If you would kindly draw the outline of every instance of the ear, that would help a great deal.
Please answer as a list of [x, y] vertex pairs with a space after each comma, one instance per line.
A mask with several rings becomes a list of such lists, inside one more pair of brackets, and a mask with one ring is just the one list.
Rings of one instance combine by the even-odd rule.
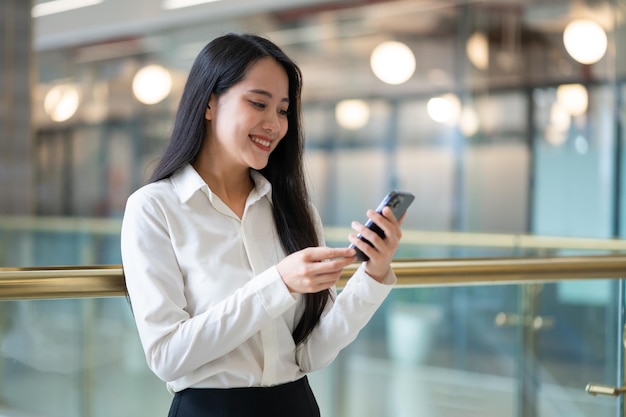
[[205, 119], [208, 120], [212, 120], [213, 116], [211, 107], [215, 105], [215, 97], [212, 93], [209, 100], [209, 102], [205, 111]]

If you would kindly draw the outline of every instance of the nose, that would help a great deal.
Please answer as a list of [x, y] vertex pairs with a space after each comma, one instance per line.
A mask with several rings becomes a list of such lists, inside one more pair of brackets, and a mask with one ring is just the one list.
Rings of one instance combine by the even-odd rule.
[[268, 111], [263, 121], [262, 127], [267, 131], [274, 133], [279, 132], [281, 124], [279, 117], [277, 113], [273, 111]]

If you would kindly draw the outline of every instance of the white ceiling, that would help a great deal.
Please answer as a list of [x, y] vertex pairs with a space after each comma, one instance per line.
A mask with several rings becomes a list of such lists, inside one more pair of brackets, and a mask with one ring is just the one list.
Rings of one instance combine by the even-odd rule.
[[[268, 0], [225, 0], [174, 10], [163, 10], [162, 0], [105, 0], [97, 5], [35, 19], [35, 48], [40, 52], [69, 46], [73, 63], [87, 62], [154, 53], [170, 67], [186, 71], [197, 53], [209, 38], [226, 31], [250, 31], [264, 34], [281, 46], [298, 64], [306, 75], [307, 98], [311, 100], [332, 100], [338, 97], [399, 97], [441, 91], [453, 91], [461, 86], [476, 88], [550, 83], [555, 81], [587, 79], [591, 72], [568, 59], [562, 45], [561, 33], [566, 23], [575, 16], [591, 16], [610, 30], [620, 15], [603, 0]], [[378, 43], [390, 39], [402, 40], [410, 46], [417, 58], [416, 74], [410, 81], [400, 86], [390, 86], [376, 80], [369, 68], [369, 54]], [[468, 64], [458, 40], [477, 28], [489, 35], [491, 64], [488, 71], [477, 71]], [[40, 72], [45, 80], [56, 78], [55, 64], [41, 64]], [[611, 72], [609, 59], [593, 67], [594, 75], [601, 77]], [[61, 53], [59, 72], [63, 73], [69, 63]]]
[[[111, 38], [120, 38], [140, 35], [178, 26], [206, 21], [217, 22], [252, 14], [331, 3], [331, 0], [223, 0], [172, 10], [164, 10], [163, 5], [164, 0], [104, 0], [99, 4], [35, 18], [34, 31], [34, 44], [36, 51], [92, 43]], [[347, 0], [342, 3], [353, 3]]]

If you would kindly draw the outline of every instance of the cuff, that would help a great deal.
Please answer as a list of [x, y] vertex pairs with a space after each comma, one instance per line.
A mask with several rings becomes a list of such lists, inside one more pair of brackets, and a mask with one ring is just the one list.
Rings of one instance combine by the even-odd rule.
[[360, 266], [347, 284], [360, 298], [369, 303], [375, 304], [380, 303], [385, 299], [397, 281], [395, 274], [391, 268], [389, 270], [382, 283], [374, 279], [365, 272], [364, 263]]

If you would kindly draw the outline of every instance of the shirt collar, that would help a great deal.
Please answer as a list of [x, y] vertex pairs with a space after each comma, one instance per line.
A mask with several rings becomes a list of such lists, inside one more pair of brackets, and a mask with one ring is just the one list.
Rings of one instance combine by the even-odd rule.
[[259, 172], [253, 169], [250, 170], [252, 180], [253, 180], [255, 187], [251, 194], [251, 197], [255, 197], [253, 201], [251, 198], [251, 203], [265, 196], [266, 196], [271, 203], [272, 201], [272, 186], [270, 182]]
[[[192, 166], [190, 163], [186, 165], [174, 173], [171, 177], [171, 181], [180, 200], [184, 204], [198, 191], [204, 189], [212, 201], [213, 193], [202, 178]], [[265, 196], [272, 202], [272, 197], [271, 193], [272, 189], [271, 183], [259, 172], [251, 169], [250, 171], [255, 187], [252, 191], [249, 198], [251, 203], [260, 199]]]

